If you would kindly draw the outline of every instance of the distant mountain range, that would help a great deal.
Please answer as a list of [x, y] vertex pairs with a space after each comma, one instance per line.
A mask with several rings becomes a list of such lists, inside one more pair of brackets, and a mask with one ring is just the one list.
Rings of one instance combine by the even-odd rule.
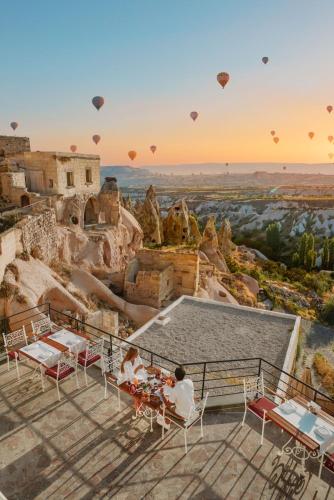
[[[298, 182], [302, 180], [306, 180], [303, 175], [311, 175], [332, 176], [334, 175], [334, 165], [326, 163], [320, 164], [292, 164], [288, 163], [284, 164], [274, 163], [203, 163], [199, 164], [159, 165], [138, 167], [126, 166], [105, 166], [101, 168], [101, 182], [108, 176], [116, 177], [120, 187], [127, 187], [148, 186], [149, 184], [164, 185], [191, 185], [204, 182], [211, 185], [216, 182], [213, 176], [221, 176], [217, 181], [231, 183], [233, 179], [241, 182], [240, 175], [246, 176], [241, 180], [246, 182], [246, 178], [252, 183], [253, 174], [257, 172], [257, 179], [264, 171], [271, 177], [274, 173], [276, 178], [271, 180], [274, 182], [285, 183]], [[324, 184], [328, 181], [318, 178], [316, 184], [320, 183]], [[308, 179], [307, 183], [312, 183], [315, 179]], [[180, 176], [176, 181], [175, 176]]]

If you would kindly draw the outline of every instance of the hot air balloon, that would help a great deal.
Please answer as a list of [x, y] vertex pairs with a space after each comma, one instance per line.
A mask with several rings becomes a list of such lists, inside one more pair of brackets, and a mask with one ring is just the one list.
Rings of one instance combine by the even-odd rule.
[[330, 113], [333, 111], [333, 106], [332, 105], [328, 105], [326, 108], [329, 114]]
[[230, 78], [228, 73], [224, 72], [221, 72], [217, 74], [217, 80], [220, 85], [224, 88], [228, 82]]
[[286, 170], [288, 168], [285, 166], [283, 166], [283, 170]]
[[334, 138], [332, 135], [330, 135], [328, 136], [328, 140], [331, 144]]
[[266, 57], [262, 57], [262, 61], [265, 65], [266, 64], [269, 62], [269, 58], [265, 56]]
[[311, 140], [312, 140], [315, 134], [313, 133], [315, 132], [309, 132], [308, 135]]
[[132, 150], [131, 149], [128, 153], [129, 158], [133, 161], [135, 158], [137, 154], [136, 151]]
[[71, 145], [70, 148], [70, 149], [74, 154], [77, 150], [77, 146], [75, 145]]
[[194, 111], [193, 110], [190, 114], [190, 116], [194, 122], [196, 120], [198, 116], [198, 112]]
[[150, 148], [151, 152], [154, 154], [157, 148], [155, 145], [151, 145]]
[[276, 145], [279, 141], [279, 136], [278, 138], [277, 136], [273, 138], [273, 140], [275, 143]]
[[101, 96], [96, 96], [92, 98], [92, 103], [98, 111], [104, 104], [104, 98]]
[[96, 134], [92, 136], [92, 138], [93, 142], [97, 145], [100, 141], [101, 139], [100, 135], [99, 135]]
[[271, 130], [270, 133], [272, 136], [275, 136], [276, 132], [275, 130]]
[[11, 122], [10, 124], [11, 128], [15, 131], [18, 126], [18, 123], [16, 122]]

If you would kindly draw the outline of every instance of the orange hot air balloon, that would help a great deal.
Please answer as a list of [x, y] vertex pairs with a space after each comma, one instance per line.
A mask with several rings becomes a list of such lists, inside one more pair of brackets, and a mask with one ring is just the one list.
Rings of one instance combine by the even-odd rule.
[[331, 144], [334, 138], [332, 135], [330, 135], [328, 136], [328, 140]]
[[326, 108], [329, 114], [330, 113], [333, 111], [333, 106], [332, 105], [328, 105]]
[[128, 153], [129, 158], [133, 161], [137, 155], [136, 151], [132, 150], [131, 149]]
[[100, 135], [99, 135], [96, 134], [92, 136], [92, 138], [93, 142], [97, 145], [100, 141], [101, 139]]
[[279, 136], [278, 138], [277, 136], [273, 138], [273, 140], [275, 143], [276, 145], [279, 141]]
[[18, 123], [16, 122], [11, 122], [10, 124], [11, 128], [15, 131], [18, 126]]
[[275, 130], [271, 130], [270, 133], [272, 136], [275, 136], [276, 132]]
[[104, 104], [104, 98], [101, 96], [96, 96], [92, 98], [92, 103], [98, 111]]
[[315, 132], [309, 132], [308, 135], [311, 140], [312, 140], [315, 134], [313, 133]]
[[220, 85], [224, 88], [228, 82], [230, 78], [229, 74], [225, 72], [221, 72], [217, 74], [217, 80]]
[[192, 111], [190, 114], [190, 116], [194, 122], [198, 117], [199, 113], [195, 111]]
[[150, 148], [151, 152], [154, 154], [157, 148], [155, 145], [151, 145]]
[[77, 146], [75, 145], [71, 145], [70, 148], [70, 149], [74, 154], [77, 150]]
[[262, 57], [262, 61], [265, 65], [266, 64], [269, 62], [269, 58], [265, 56], [266, 57]]

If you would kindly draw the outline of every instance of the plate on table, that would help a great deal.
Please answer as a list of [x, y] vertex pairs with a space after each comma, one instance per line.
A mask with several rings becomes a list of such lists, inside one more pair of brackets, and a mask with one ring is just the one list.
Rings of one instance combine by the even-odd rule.
[[332, 431], [327, 428], [328, 427], [323, 426], [319, 426], [314, 429], [315, 434], [316, 434], [322, 438], [326, 439], [327, 438], [331, 437], [333, 435]]
[[289, 402], [284, 404], [281, 407], [281, 411], [286, 414], [290, 414], [294, 412], [295, 410], [295, 406], [290, 403]]

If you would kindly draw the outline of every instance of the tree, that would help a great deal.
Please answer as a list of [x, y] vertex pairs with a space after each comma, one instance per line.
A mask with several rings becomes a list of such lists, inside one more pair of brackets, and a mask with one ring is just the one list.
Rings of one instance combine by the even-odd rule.
[[305, 265], [305, 261], [307, 249], [308, 234], [306, 233], [304, 233], [301, 238], [299, 244], [299, 252], [298, 250], [299, 256], [299, 261], [300, 265], [304, 266]]
[[292, 256], [292, 263], [293, 267], [298, 267], [300, 264], [299, 258], [299, 254], [298, 252], [294, 252], [294, 254]]
[[316, 259], [316, 253], [314, 250], [310, 249], [308, 249], [306, 254], [305, 261], [305, 266], [307, 270], [307, 271], [311, 271], [314, 268]]
[[329, 259], [330, 255], [329, 250], [329, 241], [327, 237], [326, 237], [324, 241], [324, 243], [322, 253], [322, 268], [324, 269], [328, 269], [329, 267]]
[[266, 230], [266, 237], [267, 243], [272, 250], [274, 256], [279, 256], [281, 244], [280, 233], [280, 228], [279, 224], [277, 222], [269, 224], [269, 225]]
[[334, 270], [334, 238], [331, 238], [329, 241], [329, 260], [328, 267], [330, 270]]

